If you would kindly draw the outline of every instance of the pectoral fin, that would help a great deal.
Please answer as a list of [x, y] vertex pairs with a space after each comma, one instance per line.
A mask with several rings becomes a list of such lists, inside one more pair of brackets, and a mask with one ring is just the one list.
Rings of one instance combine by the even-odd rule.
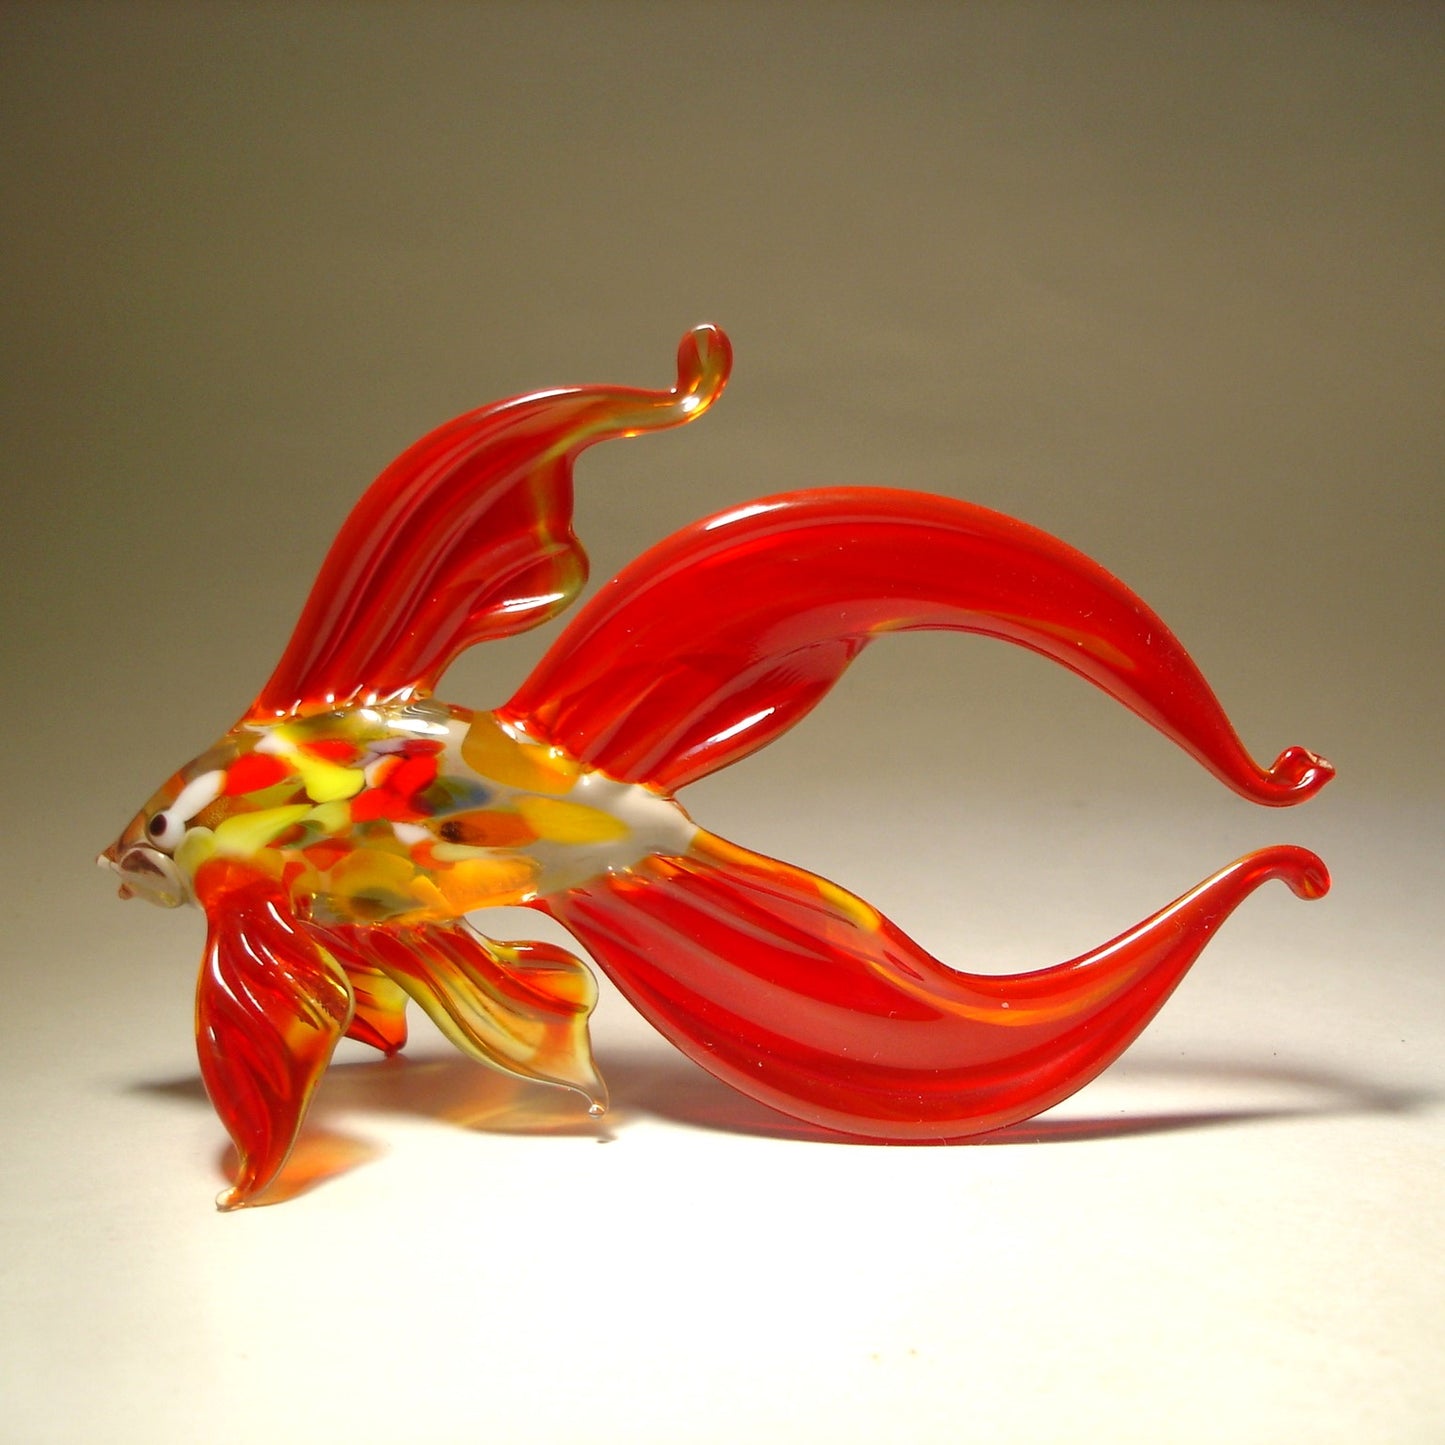
[[605, 1108], [606, 1090], [592, 1060], [587, 1021], [596, 1001], [596, 983], [587, 967], [564, 949], [542, 942], [500, 944], [484, 938], [464, 923], [454, 925], [370, 930], [363, 944], [371, 960], [415, 1000], [453, 1044], [480, 1062], [524, 1078], [567, 1086], [586, 1095], [595, 1113]]
[[201, 1072], [211, 1101], [235, 1143], [241, 1159], [234, 1184], [216, 1200], [223, 1211], [250, 1203], [275, 1179], [291, 1151], [316, 1084], [353, 1017], [352, 993], [342, 970], [290, 910], [285, 898], [268, 879], [228, 892], [209, 909], [210, 928], [197, 992], [196, 1029]]

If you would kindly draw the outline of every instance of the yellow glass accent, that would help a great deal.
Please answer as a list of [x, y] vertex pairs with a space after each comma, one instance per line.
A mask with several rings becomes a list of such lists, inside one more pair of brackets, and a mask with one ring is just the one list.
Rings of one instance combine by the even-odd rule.
[[483, 860], [495, 857], [495, 851], [484, 846], [445, 842], [438, 842], [430, 846], [431, 856], [438, 862], [448, 864], [466, 860]]
[[344, 832], [350, 825], [351, 820], [349, 802], [343, 799], [320, 804], [307, 812], [306, 821], [316, 823], [326, 834], [336, 834]]
[[881, 915], [870, 905], [855, 895], [825, 879], [817, 878], [819, 897], [845, 915], [857, 926], [868, 931], [877, 931], [881, 925]]
[[388, 892], [404, 898], [409, 895], [416, 868], [410, 858], [405, 855], [376, 848], [358, 848], [337, 861], [330, 873], [330, 884], [333, 890], [344, 895], [354, 895], [366, 892]]
[[290, 827], [305, 817], [312, 810], [308, 804], [296, 804], [274, 808], [237, 814], [219, 823], [214, 831], [215, 851], [224, 856], [248, 856], [259, 852]]
[[425, 875], [418, 873], [410, 885], [410, 893], [422, 906], [417, 916], [444, 919], [454, 917], [455, 911], [448, 899], [431, 879]]
[[176, 864], [192, 878], [199, 866], [217, 851], [213, 829], [196, 826], [189, 830], [176, 850], [174, 856]]
[[694, 851], [727, 869], [758, 870], [786, 874], [804, 887], [813, 887], [822, 901], [835, 908], [857, 926], [870, 932], [879, 931], [883, 917], [870, 905], [850, 892], [826, 880], [776, 860], [766, 859], [714, 834], [700, 831], [693, 843]]
[[474, 718], [462, 742], [462, 756], [467, 765], [480, 776], [497, 783], [531, 792], [553, 795], [567, 793], [580, 773], [582, 765], [555, 750], [536, 744], [519, 742], [504, 730], [492, 715], [483, 712]]
[[610, 814], [583, 804], [542, 797], [522, 797], [517, 800], [517, 810], [538, 836], [549, 841], [566, 844], [582, 844], [616, 841], [628, 837], [631, 831], [626, 823]]
[[292, 759], [309, 797], [319, 804], [324, 804], [349, 799], [361, 791], [365, 784], [365, 775], [361, 769], [348, 767], [298, 754]]

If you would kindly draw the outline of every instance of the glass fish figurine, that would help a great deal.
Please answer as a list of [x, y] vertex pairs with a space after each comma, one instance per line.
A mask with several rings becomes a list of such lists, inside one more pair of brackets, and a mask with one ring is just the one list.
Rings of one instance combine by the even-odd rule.
[[1278, 877], [1304, 898], [1327, 891], [1325, 865], [1301, 847], [1272, 846], [1243, 857], [1103, 947], [1054, 967], [1008, 976], [963, 974], [939, 963], [863, 900], [831, 882], [712, 835], [675, 800], [684, 786], [754, 752], [804, 718], [867, 645], [895, 630], [950, 629], [1007, 639], [1056, 660], [1132, 709], [1248, 800], [1282, 806], [1308, 799], [1333, 776], [1324, 759], [1293, 746], [1266, 769], [1251, 760], [1207, 683], [1162, 621], [1129, 589], [1083, 555], [1030, 525], [961, 501], [898, 490], [837, 488], [774, 495], [693, 524], [653, 548], [596, 593], [514, 696], [494, 712], [473, 712], [433, 696], [444, 670], [464, 648], [531, 628], [566, 609], [586, 581], [586, 557], [571, 528], [573, 462], [591, 444], [691, 422], [720, 396], [732, 351], [722, 331], [703, 325], [682, 338], [675, 386], [662, 392], [591, 385], [521, 396], [457, 417], [417, 442], [381, 473], [341, 527], [278, 666], [230, 733], [168, 780], [100, 857], [127, 897], [202, 907], [209, 925], [195, 1005], [201, 1075], [240, 1159], [221, 1209], [254, 1203], [283, 1168], [319, 1079], [343, 1035], [391, 1053], [403, 1048], [411, 1000], [467, 1055], [510, 1074], [573, 1088], [599, 1112], [606, 1100], [587, 1037], [595, 980], [580, 959], [552, 943], [492, 941], [467, 916], [495, 905], [526, 905], [560, 920], [654, 1026], [705, 1069], [759, 1101], [814, 1125], [874, 1141], [954, 1140], [1013, 1124], [1064, 1100], [1117, 1058], [1153, 1017], [1223, 919], [1260, 883]]

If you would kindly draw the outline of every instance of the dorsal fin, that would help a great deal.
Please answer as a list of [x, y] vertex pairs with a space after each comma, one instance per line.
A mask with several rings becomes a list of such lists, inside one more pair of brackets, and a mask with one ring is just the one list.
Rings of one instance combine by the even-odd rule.
[[572, 531], [571, 469], [579, 452], [598, 441], [681, 424], [700, 414], [722, 393], [731, 365], [731, 346], [719, 328], [699, 325], [681, 339], [676, 386], [664, 391], [595, 386], [546, 391], [492, 404], [448, 422], [414, 444], [383, 471], [348, 516], [325, 558], [287, 649], [246, 716], [261, 719], [428, 693], [453, 658], [476, 642], [512, 635], [549, 619], [570, 604], [586, 580], [586, 555]]

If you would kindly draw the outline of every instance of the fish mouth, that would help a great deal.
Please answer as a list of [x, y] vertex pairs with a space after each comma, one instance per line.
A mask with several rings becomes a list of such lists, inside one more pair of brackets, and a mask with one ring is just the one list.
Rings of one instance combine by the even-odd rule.
[[97, 865], [114, 873], [119, 879], [118, 895], [122, 900], [138, 897], [157, 906], [175, 908], [189, 899], [189, 889], [184, 875], [169, 856], [141, 843], [121, 849], [120, 844], [112, 844], [97, 856]]

